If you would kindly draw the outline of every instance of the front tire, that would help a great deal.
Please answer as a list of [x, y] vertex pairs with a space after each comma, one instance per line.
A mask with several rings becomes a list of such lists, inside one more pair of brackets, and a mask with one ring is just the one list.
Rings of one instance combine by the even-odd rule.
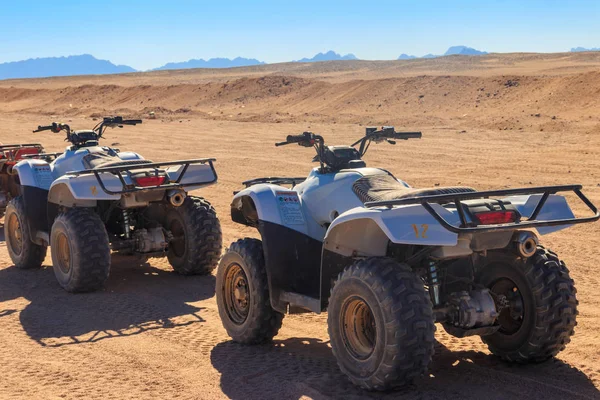
[[88, 208], [72, 208], [57, 217], [53, 223], [50, 240], [54, 273], [60, 285], [68, 292], [88, 292], [97, 290], [103, 287], [109, 275], [110, 269], [110, 246], [108, 236], [104, 224], [98, 215]]
[[270, 341], [278, 332], [281, 327], [284, 315], [276, 311], [271, 307], [267, 274], [261, 240], [247, 238], [236, 241], [232, 244], [219, 263], [216, 280], [216, 294], [219, 313], [224, 327], [229, 335], [234, 341], [245, 344], [257, 344]]
[[435, 328], [430, 300], [422, 282], [409, 266], [386, 258], [369, 258], [358, 261], [343, 271], [339, 276], [331, 292], [328, 310], [328, 328], [333, 352], [340, 368], [354, 384], [369, 390], [385, 390], [409, 384], [417, 377], [426, 372], [434, 351], [434, 336]]
[[482, 341], [487, 344], [490, 351], [505, 360], [518, 363], [541, 362], [557, 355], [568, 344], [576, 326], [577, 307], [576, 290], [566, 265], [551, 251], [539, 245], [536, 254], [525, 261], [509, 254], [490, 254], [488, 262], [481, 271], [479, 282], [490, 289], [493, 293], [505, 295], [510, 305], [501, 311], [498, 320], [501, 329], [492, 335], [482, 337]]
[[169, 210], [166, 219], [166, 228], [174, 235], [169, 245], [167, 256], [171, 265], [176, 272], [183, 275], [208, 275], [216, 268], [222, 249], [222, 236], [221, 227], [214, 208], [209, 202], [202, 198], [188, 196], [181, 206]]
[[24, 202], [22, 196], [17, 196], [11, 200], [7, 206], [4, 222], [4, 232], [9, 256], [16, 267], [21, 269], [40, 268], [47, 254], [47, 245], [38, 245], [31, 241], [31, 235], [26, 217]]

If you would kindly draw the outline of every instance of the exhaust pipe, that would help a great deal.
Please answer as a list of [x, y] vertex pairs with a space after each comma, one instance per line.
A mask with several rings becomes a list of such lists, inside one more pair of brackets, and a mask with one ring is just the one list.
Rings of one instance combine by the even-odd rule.
[[171, 205], [175, 207], [179, 207], [183, 204], [186, 197], [186, 193], [180, 190], [171, 190], [167, 192], [167, 197]]
[[532, 256], [536, 253], [539, 242], [537, 236], [533, 233], [529, 231], [521, 231], [515, 233], [513, 240], [517, 254], [525, 258], [528, 258]]

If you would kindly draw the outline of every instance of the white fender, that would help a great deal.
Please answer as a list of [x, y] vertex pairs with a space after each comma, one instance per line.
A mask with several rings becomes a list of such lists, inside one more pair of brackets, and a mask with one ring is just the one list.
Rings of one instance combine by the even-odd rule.
[[311, 216], [309, 211], [296, 191], [285, 187], [271, 184], [257, 184], [243, 190], [236, 194], [233, 199], [231, 205], [232, 210], [241, 210], [243, 198], [248, 197], [252, 200], [257, 212], [259, 220], [269, 222], [289, 228], [307, 235], [317, 240], [322, 241], [325, 233], [325, 228], [317, 224]]
[[14, 169], [18, 174], [21, 185], [36, 187], [48, 191], [54, 179], [53, 169], [50, 164], [45, 161], [36, 159], [27, 159], [19, 161], [15, 166]]
[[[570, 219], [575, 217], [565, 197], [561, 195], [550, 195], [536, 219], [540, 221], [544, 221], [562, 219]], [[536, 194], [534, 195], [527, 195], [506, 197], [502, 200], [510, 201], [517, 209], [523, 218], [529, 218], [532, 214], [543, 194]], [[543, 235], [571, 227], [573, 225], [561, 225], [555, 226], [540, 227], [536, 228], [539, 233]]]
[[[388, 241], [399, 244], [435, 246], [456, 246], [458, 239], [458, 235], [445, 229], [424, 207], [418, 204], [401, 206], [390, 209], [382, 207], [376, 208], [369, 208], [357, 207], [342, 214], [331, 223], [325, 238], [324, 249], [346, 256], [382, 256], [386, 254]], [[457, 226], [460, 224], [459, 217], [437, 204], [430, 204], [438, 213], [450, 223]]]
[[[99, 200], [118, 200], [122, 197], [119, 195], [111, 195], [104, 192], [93, 174], [86, 174], [82, 175], [65, 175], [55, 180], [51, 186], [48, 201], [52, 203], [63, 205], [71, 207], [76, 204], [79, 206], [81, 201], [91, 201], [92, 207]], [[106, 189], [116, 191], [122, 190], [122, 185], [117, 177], [111, 174], [100, 174]]]
[[[214, 169], [208, 164], [190, 164], [187, 169], [185, 174], [180, 182], [180, 183], [185, 184], [200, 182], [201, 184], [185, 187], [185, 191], [191, 191], [214, 184], [217, 180], [217, 175]], [[175, 181], [179, 176], [184, 166], [182, 165], [174, 165], [176, 166], [167, 167], [166, 171], [171, 181]]]

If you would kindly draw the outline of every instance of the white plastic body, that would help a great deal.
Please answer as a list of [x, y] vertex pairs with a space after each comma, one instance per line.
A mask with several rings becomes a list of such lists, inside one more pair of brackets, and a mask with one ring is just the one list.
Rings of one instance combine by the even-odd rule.
[[[68, 172], [86, 170], [82, 160], [87, 154], [105, 152], [107, 148], [96, 146], [72, 150], [68, 146], [63, 154], [50, 163], [41, 160], [31, 159], [23, 160], [16, 164], [15, 169], [18, 173], [21, 185], [36, 187], [50, 191], [49, 202], [53, 199], [52, 193], [55, 188], [62, 190], [67, 187], [73, 199], [94, 201], [101, 200], [119, 200], [122, 195], [108, 194], [102, 189], [94, 174], [72, 175], [67, 174]], [[214, 172], [208, 164], [190, 164], [181, 182], [182, 184], [197, 182], [208, 182], [203, 184], [186, 187], [186, 191], [195, 190], [213, 183], [216, 178]], [[118, 177], [110, 173], [101, 173], [100, 176], [105, 187], [110, 191], [120, 191], [124, 188]], [[123, 160], [140, 160], [145, 159], [140, 155], [133, 152], [121, 152], [115, 154]], [[170, 179], [175, 181], [184, 166], [172, 166], [165, 169]], [[125, 172], [122, 177], [128, 185], [133, 183]]]
[[[271, 184], [257, 184], [241, 191], [233, 198], [232, 207], [239, 208], [243, 197], [247, 196], [252, 199], [260, 220], [282, 225], [307, 235], [324, 243], [324, 248], [346, 256], [380, 256], [386, 254], [388, 243], [431, 246], [457, 246], [460, 235], [445, 229], [421, 204], [405, 205], [405, 206], [366, 208], [353, 191], [352, 186], [355, 181], [363, 176], [389, 173], [383, 170], [374, 168], [358, 168], [320, 175], [317, 169], [313, 169], [305, 181], [291, 189]], [[293, 192], [297, 193], [305, 223], [286, 224], [282, 217], [277, 199], [277, 192]], [[547, 220], [573, 218], [573, 214], [565, 198], [559, 195], [551, 195], [538, 216], [538, 220]], [[541, 195], [507, 197], [503, 200], [510, 201], [525, 219], [531, 215]], [[460, 219], [456, 210], [447, 209], [437, 204], [430, 204], [449, 224], [459, 227]], [[559, 226], [537, 228], [541, 235], [567, 228], [569, 224]], [[408, 187], [406, 183], [399, 181]]]

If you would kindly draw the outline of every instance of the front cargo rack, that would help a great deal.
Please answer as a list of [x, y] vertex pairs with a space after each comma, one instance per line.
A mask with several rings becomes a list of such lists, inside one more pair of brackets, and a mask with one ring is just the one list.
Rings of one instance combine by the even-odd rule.
[[[495, 231], [512, 230], [516, 228], [530, 228], [547, 226], [568, 225], [584, 223], [597, 221], [600, 217], [600, 213], [596, 207], [581, 191], [582, 185], [564, 185], [560, 186], [547, 186], [527, 188], [523, 188], [449, 194], [434, 195], [383, 201], [366, 202], [364, 206], [368, 208], [381, 207], [389, 207], [417, 204], [421, 204], [445, 229], [455, 233], [474, 233]], [[469, 226], [461, 201], [494, 197], [500, 197], [538, 194], [542, 195], [529, 218], [524, 221], [505, 224]], [[595, 215], [588, 217], [570, 218], [541, 221], [535, 220], [538, 216], [550, 195], [559, 192], [574, 192], [581, 200]], [[447, 221], [432, 207], [430, 203], [444, 204], [453, 203], [456, 207], [462, 224], [458, 227], [451, 224]]]
[[241, 183], [247, 188], [254, 185], [266, 183], [271, 184], [280, 185], [284, 185], [288, 184], [292, 186], [292, 188], [299, 183], [306, 181], [306, 177], [267, 177], [263, 178], [259, 178], [248, 180]]
[[[216, 158], [204, 158], [202, 159], [183, 160], [177, 161], [159, 162], [143, 163], [103, 167], [78, 171], [67, 172], [67, 175], [77, 176], [87, 174], [93, 174], [97, 180], [102, 190], [109, 195], [119, 195], [145, 191], [171, 189], [176, 189], [185, 187], [211, 184], [217, 181], [217, 174], [213, 164]], [[162, 167], [174, 166], [180, 164], [183, 168], [176, 179], [167, 183], [155, 186], [143, 187], [132, 185], [128, 185], [125, 181], [122, 173], [134, 170], [157, 168]], [[183, 178], [191, 164], [209, 164], [214, 176], [213, 180], [199, 182], [181, 183]], [[100, 175], [104, 173], [108, 173], [116, 175], [119, 179], [123, 187], [121, 191], [114, 191], [107, 189]], [[124, 160], [124, 163], [128, 162]]]

